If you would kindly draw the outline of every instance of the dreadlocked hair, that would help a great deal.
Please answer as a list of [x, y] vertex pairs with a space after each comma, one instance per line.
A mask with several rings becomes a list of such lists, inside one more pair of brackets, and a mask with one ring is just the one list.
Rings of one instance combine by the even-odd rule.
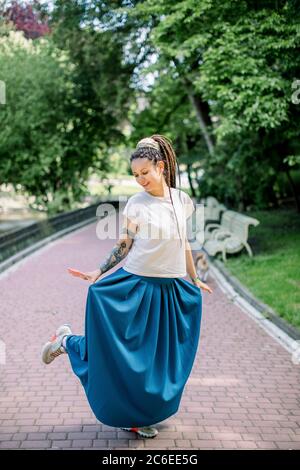
[[[130, 162], [135, 159], [140, 158], [146, 158], [151, 161], [155, 164], [159, 161], [163, 161], [165, 164], [163, 173], [166, 183], [168, 187], [170, 197], [176, 219], [177, 224], [177, 228], [180, 239], [181, 245], [182, 247], [182, 240], [179, 229], [178, 219], [176, 213], [170, 188], [176, 188], [176, 164], [178, 171], [180, 188], [181, 186], [180, 172], [175, 152], [172, 146], [172, 141], [163, 135], [155, 134], [150, 137], [159, 144], [159, 150], [151, 147], [141, 147], [136, 149], [132, 154], [130, 158]], [[181, 200], [181, 194], [180, 197]]]

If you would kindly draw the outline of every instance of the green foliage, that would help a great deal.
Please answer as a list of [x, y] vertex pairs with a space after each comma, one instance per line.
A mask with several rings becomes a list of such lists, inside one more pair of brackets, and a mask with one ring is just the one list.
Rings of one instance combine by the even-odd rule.
[[215, 39], [212, 46], [205, 50], [200, 75], [195, 81], [195, 86], [203, 95], [206, 100], [211, 100], [211, 111], [220, 116], [220, 122], [216, 130], [217, 137], [221, 139], [230, 134], [235, 134], [247, 131], [255, 133], [262, 129], [269, 130], [281, 127], [285, 122], [289, 121], [289, 109], [294, 106], [291, 102], [292, 82], [294, 75], [300, 66], [300, 59], [297, 50], [300, 40], [300, 31], [295, 21], [284, 11], [280, 13], [273, 9], [263, 9], [259, 11], [249, 11], [232, 24], [224, 25], [215, 32]]
[[60, 211], [70, 208], [74, 201], [79, 201], [86, 192], [86, 181], [91, 167], [102, 175], [110, 169], [110, 163], [106, 157], [109, 146], [122, 143], [124, 137], [120, 129], [120, 124], [126, 115], [131, 93], [129, 77], [132, 71], [132, 65], [123, 64], [123, 39], [110, 32], [83, 23], [86, 14], [84, 4], [79, 9], [76, 1], [67, 3], [56, 2], [52, 15], [52, 36], [36, 40], [25, 40], [21, 32], [7, 32], [7, 26], [0, 29], [0, 79], [5, 82], [7, 91], [6, 105], [1, 107], [0, 146], [0, 183], [7, 182], [35, 197], [34, 207], [51, 211], [55, 210]]
[[54, 194], [59, 185], [64, 187], [72, 182], [65, 173], [62, 162], [67, 145], [65, 135], [69, 122], [66, 118], [66, 107], [71, 100], [74, 87], [71, 80], [72, 68], [67, 56], [56, 48], [48, 40], [42, 39], [35, 42], [26, 40], [21, 32], [10, 32], [8, 38], [0, 38], [0, 61], [1, 79], [6, 83], [6, 104], [1, 107], [0, 145], [0, 167], [1, 183], [9, 182], [17, 186], [21, 184], [25, 191], [36, 196], [41, 204], [47, 203], [49, 194]]
[[[53, 35], [45, 41], [12, 46], [13, 53], [9, 54], [5, 45], [10, 44], [10, 32], [0, 24], [0, 53], [1, 79], [7, 82], [8, 104], [1, 109], [0, 179], [22, 185], [31, 194], [35, 194], [40, 204], [55, 206], [55, 193], [60, 208], [72, 200], [79, 200], [86, 190], [85, 182], [91, 168], [104, 176], [111, 168], [109, 149], [126, 145], [132, 150], [140, 137], [162, 132], [172, 139], [180, 163], [185, 163], [194, 179], [193, 195], [202, 196], [214, 195], [230, 206], [242, 209], [275, 207], [283, 196], [297, 195], [297, 181], [293, 180], [299, 168], [299, 105], [295, 99], [300, 62], [299, 49], [300, 36], [298, 3], [293, 0], [231, 0], [184, 0], [177, 2], [170, 0], [125, 0], [84, 2], [56, 0], [48, 14]], [[131, 132], [123, 132], [124, 123], [130, 126]]]
[[[195, 156], [198, 150], [198, 164], [205, 170], [198, 191], [199, 196], [214, 195], [231, 205], [243, 209], [247, 207], [265, 208], [277, 205], [281, 190], [282, 175], [291, 183], [291, 176], [287, 176], [291, 160], [286, 157], [299, 154], [300, 107], [291, 100], [300, 65], [299, 47], [300, 43], [299, 12], [296, 1], [288, 0], [269, 1], [239, 0], [230, 1], [218, 0], [184, 0], [180, 2], [147, 0], [138, 4], [133, 8], [127, 7], [127, 14], [152, 24], [149, 39], [156, 48], [158, 55], [156, 62], [149, 68], [157, 77], [151, 90], [145, 94], [150, 104], [149, 109], [134, 117], [135, 136], [152, 129], [163, 120], [164, 127], [170, 131], [175, 140], [179, 135], [178, 150], [184, 153], [188, 161], [197, 163]], [[191, 148], [189, 143], [194, 140], [203, 140], [199, 127], [197, 132], [191, 122], [196, 122], [196, 113], [188, 106], [177, 106], [172, 113], [170, 103], [176, 103], [182, 96], [182, 101], [189, 104], [185, 83], [189, 83], [191, 88], [202, 104], [208, 107], [210, 120], [205, 118], [208, 134], [215, 138], [213, 155], [198, 144]], [[187, 142], [182, 142], [183, 134]], [[168, 74], [169, 82], [164, 78]]]

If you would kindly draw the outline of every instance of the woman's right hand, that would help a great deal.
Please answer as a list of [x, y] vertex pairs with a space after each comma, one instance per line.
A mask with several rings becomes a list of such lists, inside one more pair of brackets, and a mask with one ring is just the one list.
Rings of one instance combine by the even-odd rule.
[[82, 279], [90, 281], [92, 283], [96, 282], [99, 277], [100, 277], [102, 273], [100, 269], [90, 272], [84, 272], [71, 268], [67, 268], [68, 272], [75, 277], [79, 277]]

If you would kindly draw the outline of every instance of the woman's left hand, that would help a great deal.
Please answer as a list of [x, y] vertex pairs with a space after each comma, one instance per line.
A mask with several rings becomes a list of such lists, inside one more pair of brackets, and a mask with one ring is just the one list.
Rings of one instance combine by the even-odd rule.
[[210, 293], [213, 293], [212, 289], [206, 284], [199, 280], [197, 280], [194, 282], [194, 286], [195, 285], [201, 289]]
[[73, 268], [67, 268], [68, 271], [72, 276], [81, 278], [82, 279], [90, 281], [93, 283], [94, 283], [98, 280], [102, 273], [100, 269], [90, 272], [83, 272]]

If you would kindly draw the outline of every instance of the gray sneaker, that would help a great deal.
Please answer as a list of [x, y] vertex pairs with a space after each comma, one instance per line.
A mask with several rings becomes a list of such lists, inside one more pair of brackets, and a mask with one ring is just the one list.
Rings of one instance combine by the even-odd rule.
[[72, 334], [71, 328], [67, 325], [62, 325], [56, 330], [56, 334], [49, 340], [51, 341], [46, 342], [42, 348], [42, 360], [45, 364], [49, 364], [57, 357], [62, 354], [66, 353], [66, 351], [62, 344], [63, 339], [64, 337]]
[[72, 332], [69, 324], [62, 324], [56, 331], [56, 336], [65, 335], [72, 335]]
[[130, 428], [122, 427], [120, 429], [136, 433], [142, 437], [147, 438], [153, 438], [158, 435], [158, 430], [155, 428], [151, 426], [147, 426], [149, 427], [134, 427]]

